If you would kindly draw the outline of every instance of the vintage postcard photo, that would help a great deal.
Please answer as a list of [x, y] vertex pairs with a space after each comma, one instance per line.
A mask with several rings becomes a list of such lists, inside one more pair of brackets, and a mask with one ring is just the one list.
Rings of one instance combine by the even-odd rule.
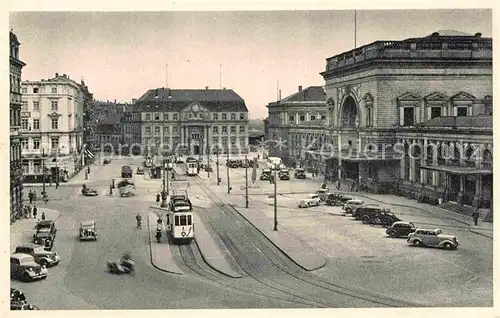
[[129, 11], [9, 11], [8, 16], [10, 74], [9, 135], [9, 152], [10, 198], [3, 208], [10, 220], [10, 294], [10, 310], [202, 309], [421, 308], [493, 307], [493, 9], [483, 8], [437, 9], [341, 9]]

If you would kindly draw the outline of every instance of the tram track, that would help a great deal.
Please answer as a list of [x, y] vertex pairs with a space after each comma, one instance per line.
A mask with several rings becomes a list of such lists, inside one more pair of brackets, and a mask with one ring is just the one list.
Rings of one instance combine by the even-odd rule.
[[255, 290], [249, 287], [242, 287], [243, 284], [239, 281], [216, 272], [203, 261], [201, 260], [201, 253], [195, 244], [188, 245], [178, 245], [177, 248], [183, 263], [193, 273], [205, 279], [220, 285], [243, 292], [267, 298], [271, 298], [296, 304], [300, 304], [309, 307], [326, 307], [316, 302], [301, 298], [295, 296], [285, 292], [278, 292], [272, 288], [267, 288], [263, 291], [262, 286], [255, 286]]
[[[396, 299], [364, 290], [340, 285], [330, 281], [326, 281], [311, 273], [306, 272], [275, 247], [271, 241], [262, 235], [254, 225], [249, 223], [235, 208], [229, 207], [211, 190], [203, 183], [198, 180], [196, 183], [201, 189], [219, 209], [213, 209], [211, 224], [240, 266], [248, 275], [259, 281], [265, 278], [272, 281], [276, 284], [283, 286], [288, 283], [288, 288], [295, 292], [302, 291], [300, 297], [307, 296], [331, 307], [353, 307], [353, 302], [357, 302], [356, 308], [361, 303], [365, 307], [422, 307], [418, 304]], [[261, 271], [266, 271], [264, 276]]]

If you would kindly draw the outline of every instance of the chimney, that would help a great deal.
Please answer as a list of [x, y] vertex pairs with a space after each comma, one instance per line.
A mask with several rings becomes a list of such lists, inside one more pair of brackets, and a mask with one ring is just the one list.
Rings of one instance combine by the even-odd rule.
[[298, 92], [302, 91], [302, 86], [300, 86], [302, 85], [298, 86]]
[[138, 99], [133, 98], [132, 100], [132, 104], [135, 104], [137, 100]]
[[280, 88], [278, 95], [278, 100], [281, 101], [281, 90]]
[[55, 73], [55, 77], [58, 77], [60, 75], [57, 73]]
[[63, 74], [63, 77], [66, 78], [68, 76], [65, 74]]
[[209, 86], [205, 86], [205, 89], [208, 90], [209, 88]]
[[116, 106], [116, 100], [115, 98], [114, 103]]

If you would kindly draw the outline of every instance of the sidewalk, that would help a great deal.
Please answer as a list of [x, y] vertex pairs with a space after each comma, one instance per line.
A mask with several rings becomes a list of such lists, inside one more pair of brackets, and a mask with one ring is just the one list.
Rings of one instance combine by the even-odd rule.
[[150, 250], [151, 262], [153, 266], [159, 270], [170, 273], [175, 274], [181, 275], [183, 273], [176, 264], [173, 259], [171, 248], [164, 230], [163, 232], [160, 244], [157, 242], [156, 237], [157, 216], [157, 212], [161, 213], [162, 209], [158, 208], [154, 212], [150, 210], [148, 214], [147, 224], [150, 237]]
[[[36, 224], [40, 219], [42, 213], [45, 213], [46, 220], [55, 220], [60, 216], [60, 212], [56, 210], [39, 207], [37, 207], [37, 219], [25, 219], [23, 218], [18, 220], [10, 226], [10, 247], [12, 251], [17, 246], [25, 243], [32, 242], [32, 236], [35, 232], [34, 228]], [[57, 228], [57, 222], [56, 225]]]

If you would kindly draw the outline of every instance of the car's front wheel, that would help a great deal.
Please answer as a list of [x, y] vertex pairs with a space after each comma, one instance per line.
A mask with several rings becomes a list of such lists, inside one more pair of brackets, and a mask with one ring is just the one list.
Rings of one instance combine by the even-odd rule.
[[394, 238], [395, 236], [396, 238], [396, 231], [392, 230], [390, 230], [389, 232], [388, 230], [388, 234], [389, 236]]
[[413, 243], [414, 246], [418, 247], [422, 247], [423, 245], [423, 243], [419, 240], [414, 240]]
[[445, 243], [444, 243], [443, 247], [448, 250], [450, 250], [454, 249], [454, 247], [451, 243], [447, 242]]
[[362, 219], [362, 223], [365, 224], [371, 223], [370, 222], [370, 218], [368, 216], [364, 216]]

